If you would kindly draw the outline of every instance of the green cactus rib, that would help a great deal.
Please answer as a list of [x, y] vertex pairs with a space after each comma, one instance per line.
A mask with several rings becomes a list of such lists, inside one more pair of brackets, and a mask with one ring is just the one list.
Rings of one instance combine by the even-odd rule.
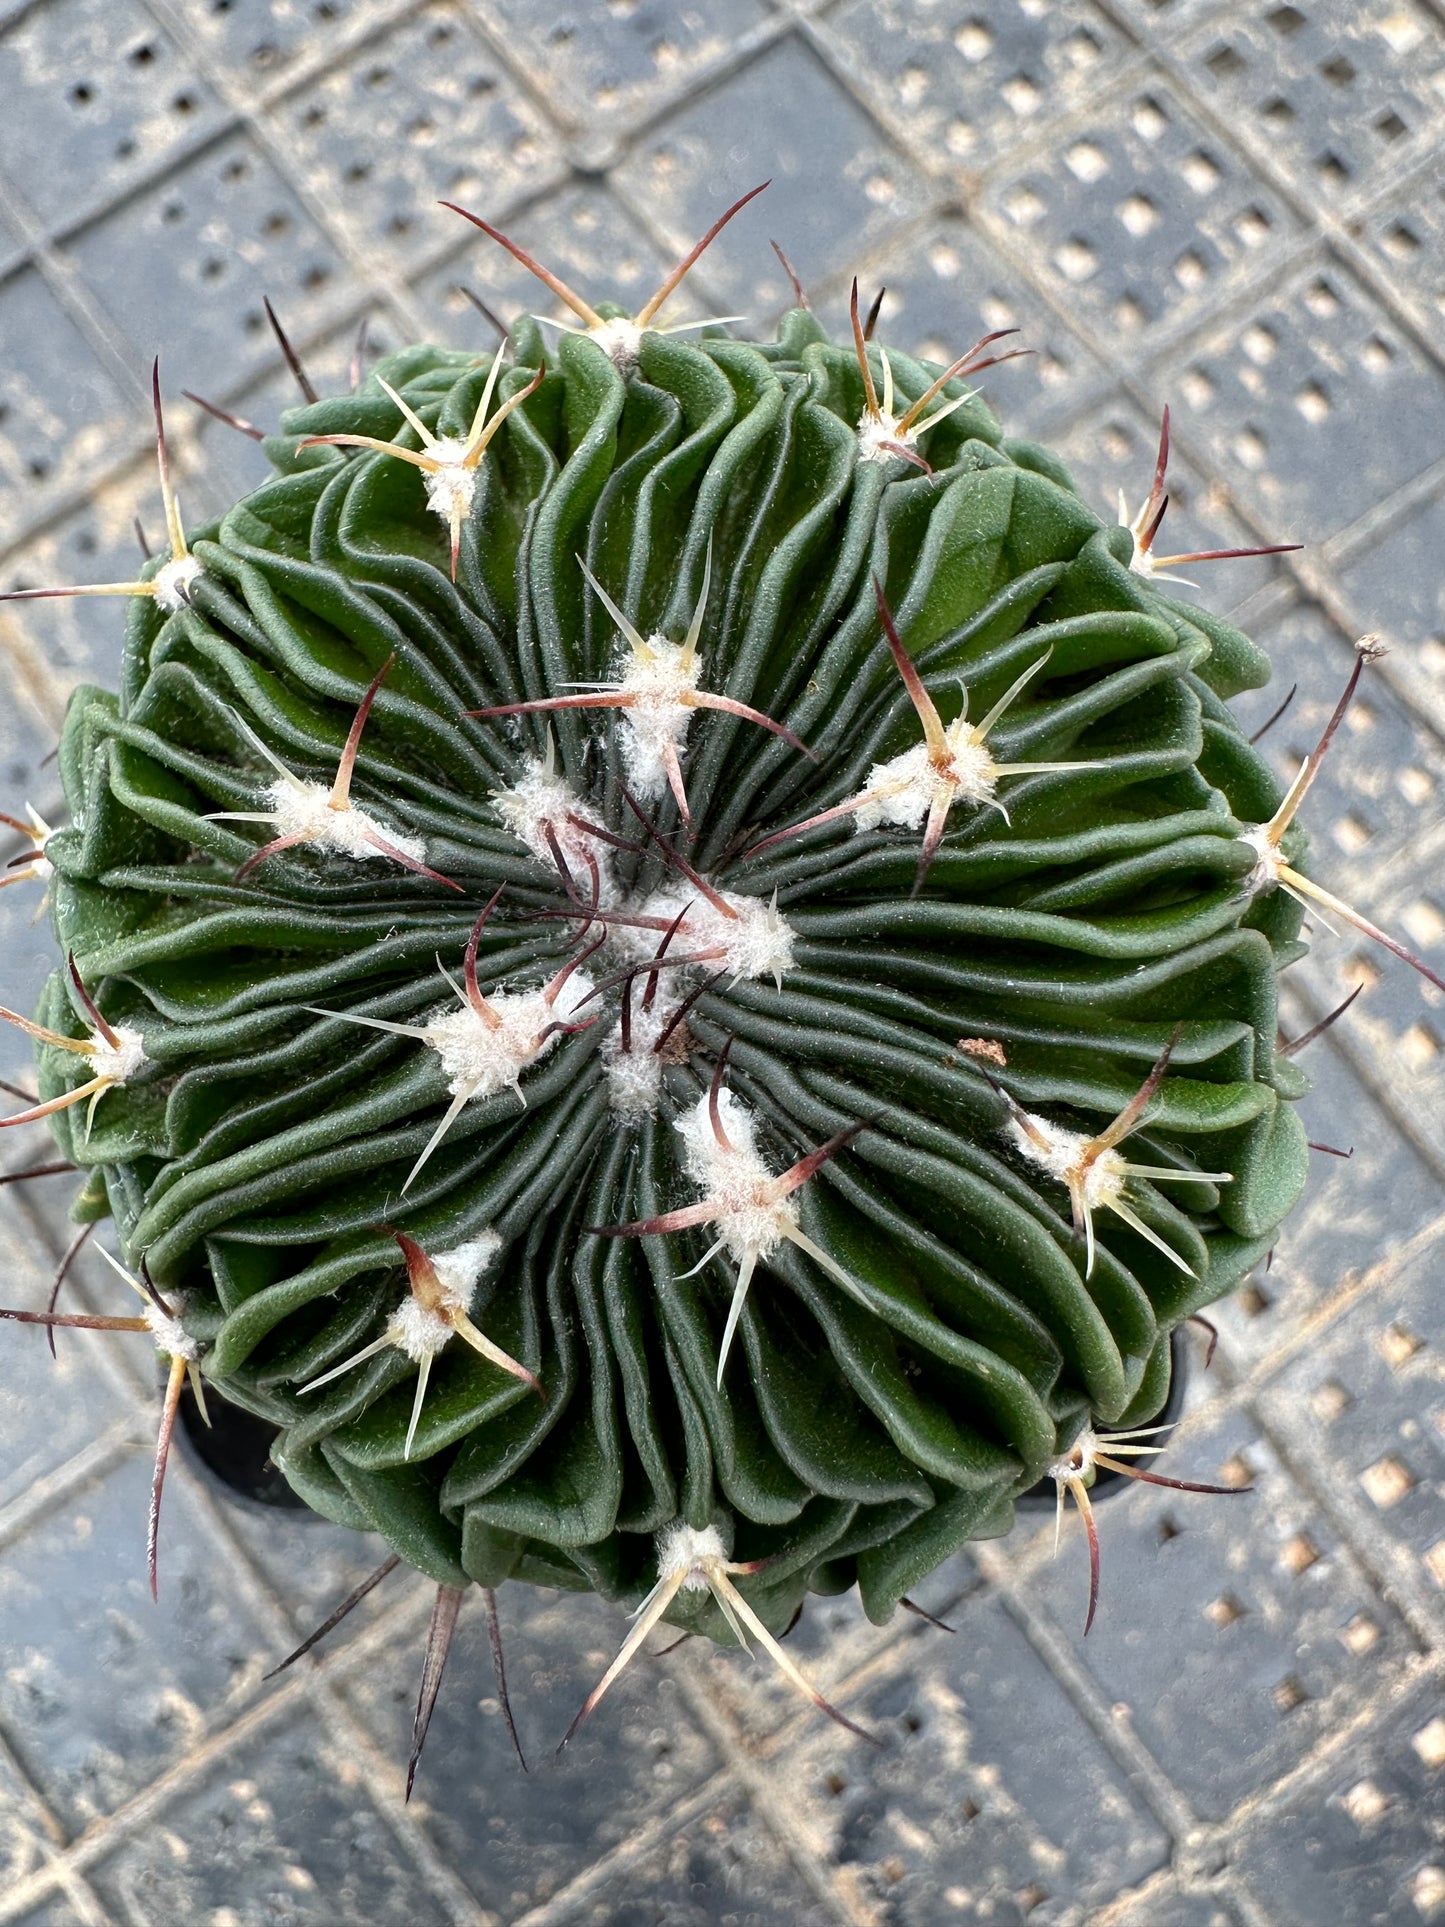
[[[183, 1304], [211, 1386], [282, 1427], [275, 1457], [312, 1508], [375, 1531], [443, 1587], [515, 1578], [637, 1601], [656, 1579], [654, 1536], [674, 1522], [721, 1529], [754, 1611], [780, 1629], [806, 1593], [856, 1586], [875, 1620], [963, 1541], [1007, 1530], [1013, 1503], [1087, 1424], [1127, 1424], [1158, 1409], [1174, 1325], [1233, 1286], [1267, 1246], [1304, 1181], [1299, 1072], [1276, 1055], [1275, 980], [1298, 951], [1299, 910], [1283, 893], [1251, 899], [1242, 829], [1269, 816], [1280, 791], [1227, 708], [1268, 666], [1245, 636], [1133, 574], [1129, 531], [1103, 526], [1047, 450], [1008, 439], [975, 397], [925, 435], [928, 468], [861, 458], [859, 361], [799, 310], [771, 344], [646, 334], [624, 368], [580, 335], [548, 351], [524, 322], [492, 405], [520, 397], [480, 461], [452, 580], [447, 533], [406, 460], [317, 436], [419, 443], [381, 384], [390, 383], [435, 437], [466, 437], [493, 362], [425, 346], [390, 356], [350, 395], [291, 411], [266, 446], [277, 475], [189, 542], [199, 570], [181, 607], [132, 604], [120, 694], [76, 692], [60, 750], [72, 825], [49, 838], [57, 937], [108, 1020], [144, 1037], [144, 1069], [51, 1122], [65, 1154], [101, 1178], [127, 1254]], [[719, 1384], [719, 1354], [737, 1266], [710, 1223], [617, 1236], [699, 1203], [679, 1122], [703, 1104], [724, 1055], [725, 1117], [750, 1116], [768, 1174], [853, 1133], [792, 1195], [798, 1233], [762, 1250]], [[502, 888], [475, 945], [477, 984], [493, 1000], [536, 993], [584, 955], [594, 993], [511, 1085], [468, 1100], [418, 1169], [451, 1097], [442, 1058], [412, 1034], [451, 1008], [479, 911]], [[980, 719], [1029, 673], [986, 740], [997, 765], [1064, 765], [1003, 778], [994, 807], [955, 796], [924, 876], [921, 833], [851, 805], [922, 741], [920, 712], [883, 637], [875, 581], [942, 726]], [[666, 786], [632, 797], [638, 762], [627, 709], [562, 703], [618, 682], [625, 650], [589, 574], [644, 636], [683, 642], [706, 576], [697, 689], [733, 705], [692, 707], [680, 767], [691, 824]], [[1089, 1134], [1120, 1112], [1172, 1040], [1170, 1068], [1129, 1150], [1180, 1180], [1130, 1179], [1134, 1225], [1102, 1214], [1090, 1271], [1061, 1184], [1021, 1152], [1000, 1083], [1027, 1112]], [[462, 1343], [439, 1352], [415, 1412], [416, 1362], [382, 1337], [408, 1292], [395, 1231], [435, 1254], [495, 1235], [471, 1317], [542, 1392]], [[329, 784], [365, 690], [386, 666], [361, 736], [350, 800], [454, 889], [391, 861], [294, 844], [253, 865], [278, 771]], [[614, 1073], [624, 1000], [638, 1060], [687, 1001], [658, 1062], [655, 1101], [620, 1107]], [[771, 961], [719, 957], [715, 893], [788, 934]], [[504, 803], [547, 768], [573, 799], [550, 853]], [[57, 973], [38, 1021], [80, 1037], [77, 991]], [[709, 1592], [682, 1589], [667, 1616], [726, 1638]], [[76, 1084], [75, 1056], [40, 1046], [42, 1099]], [[891, 356], [901, 395], [920, 396], [939, 370]]]

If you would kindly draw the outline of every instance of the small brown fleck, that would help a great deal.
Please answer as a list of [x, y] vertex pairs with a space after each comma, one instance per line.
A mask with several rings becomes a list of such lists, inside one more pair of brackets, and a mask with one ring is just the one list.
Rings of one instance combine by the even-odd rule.
[[691, 1054], [696, 1047], [696, 1042], [686, 1023], [681, 1023], [669, 1036], [660, 1053], [661, 1060], [664, 1064], [679, 1065], [687, 1063]]
[[1416, 1483], [1415, 1476], [1403, 1462], [1392, 1455], [1386, 1455], [1366, 1469], [1360, 1476], [1360, 1482], [1377, 1509], [1388, 1510], [1402, 1500]]
[[1386, 1326], [1379, 1339], [1379, 1348], [1389, 1366], [1393, 1369], [1398, 1369], [1421, 1348], [1421, 1342], [1401, 1323], [1393, 1322]]
[[1281, 1714], [1288, 1714], [1306, 1701], [1309, 1696], [1302, 1684], [1292, 1676], [1287, 1676], [1272, 1689], [1271, 1697]]
[[1379, 1637], [1379, 1628], [1366, 1614], [1356, 1614], [1340, 1633], [1341, 1641], [1352, 1656], [1361, 1656], [1373, 1647]]
[[1297, 1534], [1285, 1546], [1281, 1554], [1281, 1562], [1287, 1571], [1296, 1576], [1305, 1572], [1322, 1557], [1319, 1548], [1304, 1534]]
[[1205, 1607], [1205, 1614], [1216, 1627], [1222, 1629], [1244, 1617], [1247, 1609], [1233, 1597], [1225, 1593]]
[[995, 1040], [979, 1038], [959, 1038], [956, 1048], [972, 1056], [985, 1059], [1001, 1067], [1005, 1067], [1007, 1063], [1006, 1054], [1002, 1045]]
[[1342, 1796], [1342, 1804], [1352, 1820], [1362, 1827], [1369, 1825], [1381, 1818], [1392, 1803], [1391, 1798], [1369, 1779], [1364, 1779], [1354, 1785]]

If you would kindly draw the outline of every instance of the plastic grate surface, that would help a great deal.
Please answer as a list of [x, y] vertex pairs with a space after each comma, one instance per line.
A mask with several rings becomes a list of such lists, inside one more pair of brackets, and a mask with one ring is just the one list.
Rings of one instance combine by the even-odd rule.
[[1167, 1837], [1058, 1685], [1035, 1669], [1026, 1636], [997, 1599], [981, 1598], [948, 1616], [953, 1638], [923, 1624], [905, 1641], [908, 1665], [894, 1666], [849, 1702], [850, 1709], [888, 1741], [889, 1753], [876, 1763], [841, 1753], [823, 1730], [801, 1736], [787, 1755], [797, 1762], [793, 1796], [801, 1823], [844, 1867], [856, 1867], [869, 1893], [890, 1910], [884, 1917], [918, 1927], [950, 1916], [950, 1891], [993, 1898], [999, 1919], [1023, 1918], [1038, 1908], [1044, 1920], [1065, 1918], [1146, 1877], [1167, 1859]]
[[910, 146], [935, 163], [983, 166], [1020, 139], [1037, 133], [1057, 114], [1083, 107], [1130, 55], [1129, 42], [1098, 8], [1083, 0], [1048, 8], [987, 8], [966, 0], [921, 9], [897, 0], [852, 0], [828, 15], [828, 28], [845, 53], [849, 77], [903, 130]]
[[[288, 184], [247, 135], [237, 131], [131, 201], [108, 221], [94, 223], [67, 241], [65, 253], [88, 283], [100, 287], [103, 304], [128, 342], [149, 343], [164, 333], [168, 317], [182, 311], [187, 317], [185, 385], [204, 393], [233, 388], [245, 373], [270, 357], [276, 347], [257, 291], [256, 268], [278, 248], [284, 250], [285, 270], [267, 277], [266, 291], [297, 333], [308, 333], [341, 303], [358, 295], [337, 253]], [[142, 364], [146, 351], [137, 345], [133, 359]]]
[[[1072, 1519], [1060, 1559], [1032, 1576], [1031, 1591], [1049, 1605], [1108, 1704], [1128, 1706], [1131, 1725], [1202, 1819], [1221, 1821], [1262, 1781], [1273, 1780], [1300, 1763], [1329, 1728], [1368, 1706], [1371, 1697], [1402, 1678], [1417, 1646], [1396, 1614], [1374, 1596], [1363, 1571], [1318, 1509], [1293, 1487], [1271, 1448], [1242, 1414], [1212, 1425], [1191, 1426], [1159, 1470], [1223, 1485], [1253, 1484], [1249, 1493], [1212, 1496], [1150, 1489], [1112, 1500], [1104, 1527], [1100, 1613], [1085, 1645], [1080, 1637], [1086, 1600], [1087, 1568], [1082, 1531]], [[1363, 1613], [1377, 1630], [1367, 1650], [1354, 1653], [1341, 1635]], [[1173, 1611], [1180, 1615], [1167, 1642], [1157, 1633]]]
[[[786, 289], [766, 239], [776, 235], [807, 285], [852, 268], [901, 223], [922, 212], [928, 196], [923, 180], [803, 43], [790, 39], [765, 52], [749, 66], [645, 135], [614, 173], [617, 184], [637, 205], [646, 204], [679, 253], [707, 227], [723, 204], [774, 174], [781, 189], [772, 206], [749, 205], [730, 226], [707, 255], [705, 285], [727, 304], [723, 311], [761, 315], [786, 305]], [[729, 141], [729, 128], [768, 129], [767, 143]]]
[[1323, 1918], [1414, 1925], [1440, 1919], [1445, 1848], [1441, 1822], [1441, 1766], [1428, 1735], [1440, 1704], [1438, 1683], [1429, 1683], [1391, 1711], [1377, 1728], [1298, 1790], [1267, 1825], [1250, 1828], [1243, 1843], [1243, 1865], [1279, 1885], [1273, 1915], [1280, 1927], [1312, 1927]]
[[[224, 115], [220, 104], [137, 0], [57, 0], [57, 4], [33, 10], [0, 39], [0, 92], [7, 109], [0, 121], [0, 167], [18, 183], [38, 216], [46, 222], [68, 223], [90, 208], [113, 204], [117, 190], [134, 186], [214, 131]], [[33, 154], [37, 137], [45, 143], [45, 165], [36, 165]]]
[[403, 272], [436, 254], [439, 217], [437, 198], [494, 206], [559, 181], [565, 166], [558, 141], [513, 79], [452, 8], [433, 5], [366, 45], [274, 111], [285, 141], [317, 195], [324, 195], [360, 251]]
[[487, 18], [494, 38], [545, 94], [563, 122], [593, 140], [632, 131], [640, 119], [651, 118], [666, 101], [700, 88], [737, 47], [766, 35], [775, 18], [762, 0], [709, 0], [707, 5], [648, 6], [636, 0], [605, 0], [605, 4], [577, 4], [556, 10], [540, 9], [529, 0], [492, 0], [477, 11]]
[[0, 285], [0, 339], [26, 343], [24, 361], [9, 368], [0, 405], [0, 470], [6, 485], [0, 508], [0, 540], [13, 536], [41, 502], [84, 484], [92, 464], [104, 460], [122, 430], [122, 396], [39, 270], [29, 265]]
[[1254, 0], [1254, 4], [1226, 12], [1191, 35], [1179, 53], [1199, 92], [1307, 202], [1352, 203], [1376, 189], [1381, 181], [1433, 145], [1438, 136], [1439, 94], [1445, 74], [1445, 40], [1438, 18], [1407, 0], [1375, 0], [1348, 8], [1299, 6], [1287, 0]]
[[993, 180], [982, 199], [989, 223], [1034, 257], [1056, 299], [1067, 302], [1119, 355], [1128, 343], [1145, 344], [1161, 333], [1173, 332], [1222, 300], [1296, 231], [1284, 200], [1235, 156], [1162, 77], [1151, 75], [1119, 87], [1064, 129], [1050, 129], [1037, 155]]
[[[1372, 505], [1421, 473], [1441, 455], [1438, 424], [1445, 409], [1445, 378], [1436, 362], [1385, 316], [1353, 275], [1322, 253], [1253, 307], [1248, 319], [1213, 328], [1187, 356], [1180, 383], [1180, 431], [1207, 432], [1219, 453], [1223, 470], [1241, 494], [1293, 539], [1319, 542], [1363, 516]], [[1321, 463], [1329, 464], [1330, 487], [1320, 487]], [[1388, 436], [1379, 432], [1382, 419], [1391, 423]]]
[[[194, 1778], [163, 1834], [141, 1833], [94, 1869], [94, 1888], [118, 1919], [129, 1921], [212, 1921], [233, 1907], [238, 1890], [251, 1897], [255, 1918], [339, 1927], [446, 1927], [449, 1914], [440, 1896], [427, 1892], [400, 1841], [361, 1783], [354, 1761], [314, 1714], [304, 1711], [250, 1739], [229, 1758]], [[202, 1856], [175, 1852], [174, 1840], [206, 1840], [215, 1844]]]
[[253, 87], [289, 82], [298, 68], [317, 69], [361, 34], [399, 13], [398, 0], [199, 0], [185, 10], [191, 31], [212, 58], [221, 63], [239, 83]]

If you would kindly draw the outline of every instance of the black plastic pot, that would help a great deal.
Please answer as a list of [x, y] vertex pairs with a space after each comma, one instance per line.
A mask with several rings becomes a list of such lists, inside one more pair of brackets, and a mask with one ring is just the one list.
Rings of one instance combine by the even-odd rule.
[[188, 1382], [180, 1401], [178, 1435], [187, 1456], [214, 1477], [229, 1493], [261, 1506], [310, 1512], [269, 1458], [269, 1452], [280, 1428], [223, 1400], [213, 1390], [207, 1398], [210, 1427], [203, 1420]]
[[[205, 1426], [188, 1384], [180, 1404], [180, 1438], [189, 1455], [233, 1494], [262, 1506], [304, 1511], [309, 1510], [270, 1460], [269, 1451], [280, 1428], [213, 1395], [207, 1400], [212, 1425]], [[1190, 1353], [1183, 1325], [1172, 1332], [1170, 1388], [1164, 1405], [1149, 1423], [1170, 1423], [1181, 1415]], [[1018, 1498], [1017, 1505], [1028, 1510], [1052, 1509], [1058, 1500], [1053, 1480], [1045, 1478]], [[1130, 1482], [1124, 1476], [1100, 1467], [1090, 1493], [1096, 1503]]]
[[[1152, 1418], [1141, 1421], [1145, 1425], [1175, 1423], [1182, 1412], [1186, 1379], [1190, 1368], [1190, 1348], [1184, 1324], [1175, 1327], [1171, 1335], [1171, 1366], [1169, 1390], [1163, 1405]], [[1045, 1478], [1019, 1497], [1015, 1505], [1026, 1510], [1053, 1510], [1057, 1504], [1057, 1488], [1052, 1478]], [[1090, 1490], [1091, 1499], [1097, 1503], [1133, 1482], [1124, 1475], [1099, 1467]]]

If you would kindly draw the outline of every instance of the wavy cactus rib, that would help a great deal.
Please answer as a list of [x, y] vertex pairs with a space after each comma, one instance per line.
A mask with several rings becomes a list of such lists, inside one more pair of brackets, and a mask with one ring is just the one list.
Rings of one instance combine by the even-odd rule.
[[[437, 1679], [460, 1587], [512, 1579], [598, 1591], [714, 1637], [784, 1628], [806, 1594], [856, 1586], [875, 1620], [962, 1542], [1006, 1530], [1015, 1498], [1089, 1439], [1154, 1417], [1167, 1382], [1171, 1328], [1233, 1286], [1267, 1248], [1305, 1180], [1300, 1072], [1276, 1050], [1276, 975], [1299, 951], [1300, 904], [1258, 878], [1260, 835], [1300, 862], [1278, 786], [1226, 707], [1268, 669], [1248, 639], [1140, 573], [1136, 530], [1102, 522], [1046, 450], [1009, 438], [958, 378], [865, 342], [837, 344], [800, 308], [770, 344], [631, 329], [615, 359], [595, 327], [548, 343], [524, 320], [510, 360], [419, 346], [388, 357], [349, 395], [292, 410], [266, 445], [277, 476], [187, 541], [184, 592], [134, 595], [120, 692], [78, 691], [60, 745], [71, 823], [42, 839], [62, 954], [38, 1015], [42, 1110], [135, 1264], [177, 1306], [213, 1389], [281, 1426], [275, 1458], [316, 1511], [377, 1532], [445, 1591]], [[136, 1040], [121, 1074], [103, 1066], [78, 1105], [76, 1059], [109, 1035]], [[658, 1542], [710, 1549], [659, 1570]], [[436, 499], [445, 460], [467, 487]]]

